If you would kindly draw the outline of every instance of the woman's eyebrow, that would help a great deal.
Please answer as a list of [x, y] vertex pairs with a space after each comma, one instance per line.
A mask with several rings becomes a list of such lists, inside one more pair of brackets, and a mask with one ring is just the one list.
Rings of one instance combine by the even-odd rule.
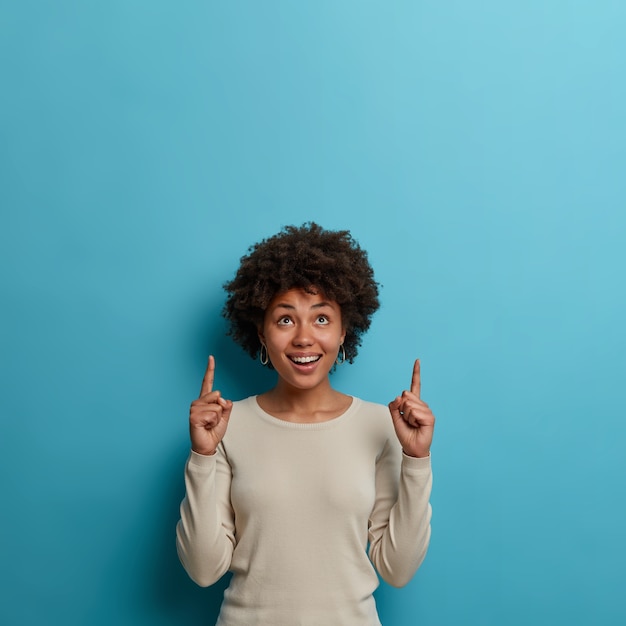
[[[316, 309], [326, 307], [332, 307], [331, 302], [322, 302], [311, 305], [310, 309]], [[282, 308], [292, 310], [296, 308], [295, 306], [285, 303], [277, 303], [273, 308]]]

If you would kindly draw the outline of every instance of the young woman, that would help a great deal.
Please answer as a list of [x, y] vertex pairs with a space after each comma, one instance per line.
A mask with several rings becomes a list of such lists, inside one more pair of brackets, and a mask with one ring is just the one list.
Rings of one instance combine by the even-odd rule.
[[230, 323], [230, 335], [252, 356], [277, 372], [276, 385], [265, 393], [232, 403], [214, 389], [215, 359], [210, 356], [199, 397], [190, 408], [191, 453], [185, 469], [186, 492], [177, 529], [177, 547], [181, 562], [193, 580], [206, 587], [230, 570], [234, 574], [224, 596], [218, 626], [380, 626], [373, 595], [379, 575], [394, 587], [406, 584], [423, 561], [430, 539], [431, 446], [435, 417], [420, 396], [420, 364], [416, 360], [411, 385], [386, 407], [340, 393], [331, 387], [329, 375], [335, 366], [355, 358], [360, 341], [378, 307], [378, 287], [366, 254], [346, 231], [328, 231], [313, 223], [288, 228], [250, 248], [232, 281], [225, 285], [228, 296], [223, 313]]

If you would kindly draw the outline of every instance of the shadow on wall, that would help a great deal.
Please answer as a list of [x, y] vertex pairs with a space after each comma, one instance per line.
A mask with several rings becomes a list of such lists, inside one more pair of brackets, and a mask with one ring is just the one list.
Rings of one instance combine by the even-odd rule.
[[[146, 561], [141, 569], [148, 574], [140, 613], [145, 617], [146, 613], [154, 613], [155, 622], [180, 625], [215, 625], [224, 593], [230, 579], [230, 574], [225, 575], [219, 582], [208, 588], [198, 587], [187, 575], [178, 559], [175, 544], [175, 527], [179, 517], [179, 507], [184, 494], [184, 467], [189, 451], [187, 432], [183, 430], [171, 457], [158, 464], [158, 483], [152, 487], [158, 501], [154, 514], [158, 529], [152, 529], [150, 535], [156, 541], [146, 552]], [[236, 401], [274, 386], [275, 373], [263, 367], [248, 356], [225, 335], [225, 326], [214, 311], [210, 311], [197, 322], [199, 326], [207, 319], [217, 320], [212, 328], [190, 326], [189, 333], [189, 345], [190, 359], [193, 363], [204, 362], [208, 353], [216, 356], [216, 375], [215, 388], [222, 390], [225, 396]]]
[[[225, 397], [233, 401], [264, 392], [274, 386], [276, 381], [275, 372], [260, 364], [259, 360], [251, 357], [227, 335], [228, 325], [221, 315], [222, 293], [216, 293], [209, 296], [206, 301], [206, 306], [202, 307], [203, 313], [190, 321], [190, 331], [187, 335], [189, 358], [191, 363], [202, 363], [202, 368], [206, 367], [207, 358], [210, 354], [214, 355], [216, 362], [214, 389], [222, 392]], [[202, 370], [197, 381], [198, 391], [201, 383]]]
[[151, 535], [155, 538], [154, 554], [149, 557], [150, 561], [146, 563], [144, 571], [149, 574], [145, 591], [148, 611], [157, 613], [163, 623], [182, 625], [214, 625], [217, 619], [224, 591], [228, 584], [231, 575], [226, 575], [216, 584], [207, 588], [198, 587], [188, 576], [178, 559], [175, 543], [175, 529], [179, 516], [179, 506], [184, 494], [183, 469], [188, 453], [188, 448], [186, 444], [178, 450], [172, 459], [162, 465], [163, 479], [160, 484], [160, 510], [158, 517], [160, 527], [158, 532]]

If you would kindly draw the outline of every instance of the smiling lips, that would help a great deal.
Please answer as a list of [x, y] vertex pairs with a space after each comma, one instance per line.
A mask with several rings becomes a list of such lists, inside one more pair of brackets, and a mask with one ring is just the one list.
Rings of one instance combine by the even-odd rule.
[[316, 362], [321, 359], [321, 355], [311, 355], [309, 356], [289, 356], [289, 359], [293, 362], [300, 365], [304, 365]]

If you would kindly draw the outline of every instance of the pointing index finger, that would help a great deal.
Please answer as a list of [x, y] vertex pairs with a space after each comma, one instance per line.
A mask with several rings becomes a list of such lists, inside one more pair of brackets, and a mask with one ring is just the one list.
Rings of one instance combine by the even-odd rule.
[[416, 359], [414, 366], [412, 375], [411, 388], [411, 392], [415, 394], [419, 399], [421, 396], [421, 381], [420, 364], [420, 360]]
[[215, 368], [215, 361], [214, 357], [210, 354], [208, 362], [207, 368], [203, 379], [201, 388], [200, 397], [204, 396], [212, 391], [213, 387]]

